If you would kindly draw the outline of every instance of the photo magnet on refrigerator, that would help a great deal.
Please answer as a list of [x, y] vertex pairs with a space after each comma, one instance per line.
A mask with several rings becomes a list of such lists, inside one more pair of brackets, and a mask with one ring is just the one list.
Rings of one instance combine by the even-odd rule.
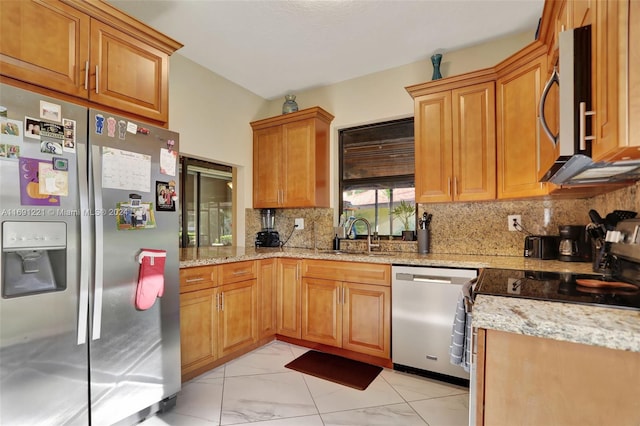
[[104, 116], [98, 113], [95, 117], [95, 133], [100, 135], [103, 134], [104, 124], [104, 120], [105, 122]]
[[108, 137], [115, 137], [116, 127], [117, 120], [113, 117], [108, 117], [107, 120], [107, 133]]

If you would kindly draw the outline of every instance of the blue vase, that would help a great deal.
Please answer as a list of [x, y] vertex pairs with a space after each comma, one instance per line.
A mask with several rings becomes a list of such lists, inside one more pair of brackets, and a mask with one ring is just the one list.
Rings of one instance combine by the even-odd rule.
[[432, 80], [442, 79], [442, 75], [440, 71], [440, 66], [442, 58], [442, 54], [435, 54], [431, 56], [431, 60], [434, 68], [432, 78]]
[[286, 101], [284, 103], [282, 109], [282, 113], [285, 114], [298, 111], [298, 106], [296, 102], [295, 101], [296, 96], [291, 94], [285, 96]]

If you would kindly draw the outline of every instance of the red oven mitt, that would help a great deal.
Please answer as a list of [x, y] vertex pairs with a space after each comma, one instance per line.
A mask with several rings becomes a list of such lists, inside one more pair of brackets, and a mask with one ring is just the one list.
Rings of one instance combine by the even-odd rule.
[[143, 249], [137, 258], [141, 266], [140, 266], [138, 283], [136, 293], [135, 305], [138, 310], [146, 310], [152, 307], [157, 297], [162, 297], [164, 290], [164, 271], [166, 256], [166, 250]]

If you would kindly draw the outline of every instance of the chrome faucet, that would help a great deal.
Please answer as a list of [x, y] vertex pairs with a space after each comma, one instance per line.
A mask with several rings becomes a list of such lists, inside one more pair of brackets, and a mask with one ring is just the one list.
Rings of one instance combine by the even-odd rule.
[[350, 223], [349, 227], [346, 231], [346, 235], [349, 235], [358, 221], [360, 221], [364, 222], [367, 228], [367, 250], [370, 254], [372, 246], [373, 247], [380, 247], [380, 243], [372, 243], [371, 236], [371, 226], [369, 221], [363, 217], [358, 217]]

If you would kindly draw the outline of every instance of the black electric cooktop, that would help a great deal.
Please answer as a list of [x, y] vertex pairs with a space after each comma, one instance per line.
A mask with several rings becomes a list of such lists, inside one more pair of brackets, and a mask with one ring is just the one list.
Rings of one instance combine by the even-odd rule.
[[604, 275], [545, 272], [488, 268], [481, 272], [474, 290], [474, 295], [483, 294], [498, 296], [513, 297], [568, 303], [595, 305], [613, 308], [640, 310], [640, 287], [636, 289], [617, 289], [584, 287], [577, 284], [576, 279], [594, 279], [602, 281], [606, 280]]

